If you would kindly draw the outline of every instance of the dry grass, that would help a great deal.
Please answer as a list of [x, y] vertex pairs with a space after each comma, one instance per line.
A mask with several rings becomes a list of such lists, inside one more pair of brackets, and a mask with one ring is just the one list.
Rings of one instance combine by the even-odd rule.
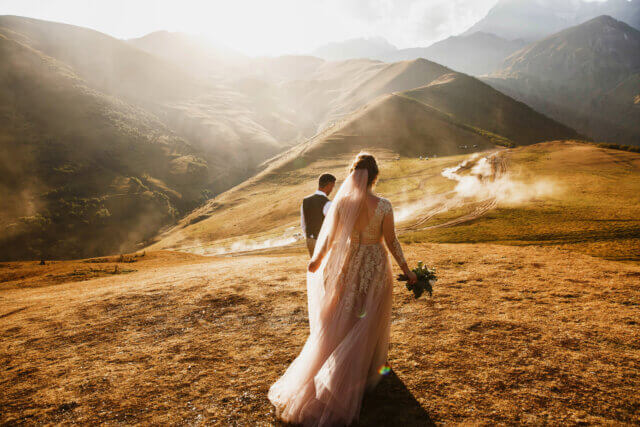
[[[515, 203], [499, 201], [477, 219], [472, 213], [479, 208], [478, 201], [471, 199], [443, 213], [428, 217], [427, 222], [421, 219], [435, 200], [450, 200], [456, 182], [441, 176], [442, 169], [456, 165], [469, 156], [463, 155], [432, 158], [427, 161], [401, 156], [387, 150], [372, 150], [380, 160], [381, 177], [375, 191], [391, 200], [398, 214], [406, 207], [420, 206], [398, 226], [404, 231], [403, 241], [449, 243], [493, 243], [517, 245], [543, 245], [572, 250], [613, 260], [639, 262], [640, 255], [640, 154], [608, 149], [574, 141], [554, 141], [499, 152], [506, 161], [508, 174], [515, 182], [533, 186], [542, 181], [554, 189], [549, 194]], [[320, 159], [296, 166], [289, 162], [290, 169], [268, 171], [219, 196], [183, 220], [179, 225], [165, 233], [152, 248], [191, 251], [197, 253], [206, 253], [222, 247], [229, 248], [234, 242], [259, 241], [291, 235], [298, 230], [300, 200], [315, 189], [315, 178], [325, 171], [333, 172], [341, 182], [354, 155], [350, 152], [327, 160]], [[451, 227], [431, 228], [466, 217], [472, 218]]]
[[[640, 424], [640, 323], [640, 266], [578, 254], [575, 250], [633, 261], [638, 245], [638, 155], [561, 141], [508, 151], [511, 174], [525, 182], [541, 177], [554, 178], [571, 191], [517, 206], [501, 206], [472, 221], [451, 227], [417, 231], [410, 220], [405, 240], [497, 241], [514, 245], [414, 243], [406, 248], [410, 264], [422, 259], [438, 268], [440, 277], [433, 298], [414, 301], [400, 284], [395, 290], [390, 361], [393, 371], [364, 402], [360, 425], [423, 425], [432, 423], [513, 424]], [[304, 267], [308, 259], [299, 245], [230, 257], [204, 257], [187, 253], [159, 252], [81, 261], [56, 262], [41, 266], [36, 262], [6, 263], [0, 266], [0, 333], [0, 360], [6, 368], [0, 381], [0, 423], [100, 423], [267, 425], [277, 423], [265, 393], [298, 353], [308, 334]], [[157, 247], [199, 245], [278, 235], [297, 223], [298, 200], [313, 189], [312, 178], [325, 169], [343, 174], [351, 153], [330, 160], [323, 160], [259, 176], [222, 195], [165, 235]], [[377, 188], [397, 206], [450, 192], [455, 184], [440, 175], [441, 169], [461, 162], [462, 155], [422, 161], [379, 150], [384, 179]], [[426, 226], [467, 214], [471, 204], [433, 218]]]
[[[299, 351], [308, 333], [302, 247], [271, 254], [219, 258], [167, 253], [147, 253], [145, 259], [133, 264], [138, 271], [130, 274], [48, 286], [42, 273], [38, 287], [13, 286], [0, 292], [2, 310], [0, 316], [2, 376], [0, 402], [0, 423], [118, 423], [268, 425], [276, 422], [265, 392]], [[394, 370], [366, 400], [361, 415], [361, 425], [424, 425], [428, 423], [531, 424], [640, 423], [640, 354], [638, 312], [640, 301], [640, 268], [551, 248], [484, 245], [419, 244], [406, 248], [410, 263], [423, 259], [437, 266], [440, 277], [433, 298], [414, 301], [401, 285], [396, 286], [389, 360]], [[1, 267], [27, 272], [37, 266], [22, 262]], [[62, 268], [61, 263], [42, 267], [50, 270]], [[88, 263], [66, 264], [68, 270]]]
[[[568, 249], [613, 260], [640, 262], [640, 154], [602, 148], [593, 145], [572, 141], [555, 141], [511, 150], [502, 153], [507, 160], [510, 176], [519, 182], [530, 184], [540, 180], [552, 183], [556, 191], [551, 195], [517, 204], [499, 203], [497, 207], [479, 219], [453, 227], [427, 230], [407, 234], [403, 239], [421, 241], [465, 243], [488, 242], [519, 245], [543, 245]], [[431, 223], [437, 223], [465, 213], [464, 208], [460, 212], [454, 211], [434, 217]]]
[[[347, 169], [358, 150], [327, 159], [316, 160], [298, 169], [279, 171], [253, 178], [235, 188], [220, 195], [182, 220], [177, 226], [165, 232], [151, 248], [191, 251], [196, 252], [227, 246], [234, 242], [254, 239], [258, 241], [284, 235], [290, 227], [298, 228], [300, 220], [299, 215], [299, 201], [317, 188], [317, 178], [324, 172], [334, 173], [340, 184], [347, 174]], [[395, 206], [409, 205], [431, 195], [451, 191], [456, 183], [441, 176], [441, 171], [445, 168], [454, 166], [464, 160], [469, 155], [462, 155], [432, 158], [427, 161], [399, 156], [389, 150], [372, 149], [380, 164], [382, 179], [377, 186], [377, 191], [392, 201]]]

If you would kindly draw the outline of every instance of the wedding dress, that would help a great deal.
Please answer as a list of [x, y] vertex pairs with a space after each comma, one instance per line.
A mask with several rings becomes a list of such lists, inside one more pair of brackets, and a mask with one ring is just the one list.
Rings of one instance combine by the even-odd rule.
[[268, 396], [275, 407], [277, 416], [284, 421], [309, 426], [348, 425], [358, 418], [364, 392], [375, 387], [388, 368], [386, 363], [389, 340], [393, 278], [388, 252], [383, 243], [383, 239], [398, 263], [404, 263], [404, 256], [394, 231], [392, 206], [388, 200], [380, 198], [372, 214], [367, 208], [368, 220], [363, 228], [357, 220], [362, 209], [366, 209], [367, 185], [367, 170], [356, 169], [345, 181], [338, 192], [323, 224], [315, 251], [326, 251], [320, 268], [314, 273], [308, 273], [307, 282], [310, 334], [298, 357], [294, 360], [280, 379], [271, 386]]

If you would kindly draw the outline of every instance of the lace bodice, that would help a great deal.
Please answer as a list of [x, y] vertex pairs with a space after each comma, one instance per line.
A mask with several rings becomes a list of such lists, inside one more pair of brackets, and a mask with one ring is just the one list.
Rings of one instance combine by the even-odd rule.
[[382, 236], [382, 222], [385, 214], [391, 211], [391, 204], [387, 199], [381, 198], [377, 205], [373, 215], [365, 229], [361, 231], [354, 229], [351, 235], [351, 239], [352, 243], [369, 244], [373, 244], [381, 242]]
[[400, 265], [406, 264], [402, 250], [396, 236], [393, 221], [393, 212], [391, 204], [387, 199], [381, 198], [376, 207], [373, 215], [370, 219], [368, 225], [362, 230], [354, 230], [351, 235], [349, 254], [347, 260], [347, 267], [341, 281], [345, 289], [345, 308], [350, 311], [360, 312], [368, 294], [373, 290], [378, 293], [390, 280], [390, 266], [388, 262], [387, 253], [382, 242], [383, 238], [389, 251]]
[[384, 230], [383, 223], [386, 216], [394, 214], [390, 201], [384, 198], [380, 198], [373, 215], [365, 229], [361, 231], [354, 229], [351, 235], [351, 244], [355, 246], [363, 245], [378, 244], [382, 242], [384, 236], [389, 250], [400, 266], [406, 262], [400, 245], [395, 234], [395, 230], [392, 225], [390, 230]]

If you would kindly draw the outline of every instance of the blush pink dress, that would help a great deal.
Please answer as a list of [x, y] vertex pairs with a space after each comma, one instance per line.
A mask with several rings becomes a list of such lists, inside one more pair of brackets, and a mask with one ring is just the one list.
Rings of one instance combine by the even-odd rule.
[[[387, 357], [389, 341], [393, 278], [387, 246], [400, 265], [405, 261], [394, 231], [383, 233], [383, 222], [386, 216], [391, 215], [391, 225], [393, 218], [392, 206], [388, 200], [381, 198], [364, 229], [359, 232], [352, 224], [345, 247], [345, 253], [339, 264], [339, 272], [335, 278], [334, 292], [326, 291], [321, 297], [316, 294], [313, 273], [308, 278], [310, 334], [301, 352], [278, 381], [271, 386], [268, 396], [275, 407], [277, 416], [284, 421], [309, 426], [347, 425], [358, 419], [364, 392], [375, 387], [384, 373], [388, 372]], [[336, 218], [341, 218], [339, 193], [336, 197]], [[321, 280], [326, 288], [328, 283], [327, 278], [319, 279], [315, 277], [316, 281]], [[331, 268], [325, 267], [325, 274]]]

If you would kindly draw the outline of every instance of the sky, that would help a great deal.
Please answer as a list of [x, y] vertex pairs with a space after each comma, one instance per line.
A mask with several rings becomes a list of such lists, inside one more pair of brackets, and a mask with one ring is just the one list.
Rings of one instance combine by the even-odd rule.
[[196, 35], [203, 35], [213, 41], [249, 55], [275, 55], [291, 53], [307, 53], [326, 43], [360, 37], [382, 37], [398, 47], [426, 46], [437, 40], [462, 32], [484, 16], [496, 0], [208, 0], [0, 0], [0, 15], [19, 15], [89, 27], [119, 38], [135, 38], [157, 30], [178, 31]]
[[19, 15], [89, 27], [119, 38], [135, 38], [158, 30], [177, 31], [206, 37], [212, 41], [252, 56], [308, 53], [326, 43], [361, 37], [383, 37], [398, 48], [425, 46], [449, 36], [461, 33], [483, 17], [498, 0], [0, 0], [0, 15]]

